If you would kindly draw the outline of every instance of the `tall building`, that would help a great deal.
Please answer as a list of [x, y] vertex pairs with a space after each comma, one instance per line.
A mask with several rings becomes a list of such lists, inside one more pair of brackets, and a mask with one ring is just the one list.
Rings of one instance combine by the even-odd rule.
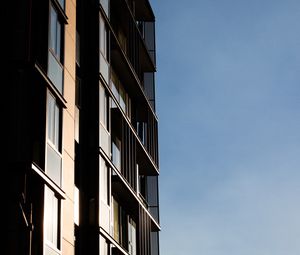
[[159, 216], [158, 177], [159, 173], [157, 116], [155, 110], [155, 19], [149, 0], [17, 0], [3, 2], [6, 23], [4, 33], [4, 64], [3, 101], [7, 102], [3, 109], [4, 147], [1, 184], [4, 196], [2, 203], [4, 214], [4, 247], [0, 254], [19, 255], [126, 255], [159, 255]]

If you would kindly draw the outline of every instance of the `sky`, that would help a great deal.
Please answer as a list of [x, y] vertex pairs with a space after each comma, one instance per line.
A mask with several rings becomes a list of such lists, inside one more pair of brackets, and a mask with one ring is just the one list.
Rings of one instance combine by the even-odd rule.
[[156, 103], [159, 122], [160, 176], [160, 221], [162, 229], [160, 236], [160, 255], [300, 255], [300, 0], [149, 0], [156, 16], [157, 71], [156, 76]]

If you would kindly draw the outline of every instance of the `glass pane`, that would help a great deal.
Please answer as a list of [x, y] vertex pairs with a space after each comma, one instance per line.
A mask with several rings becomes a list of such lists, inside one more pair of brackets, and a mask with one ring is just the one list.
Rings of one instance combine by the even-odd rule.
[[59, 211], [58, 200], [55, 196], [54, 192], [47, 187], [45, 185], [45, 203], [44, 207], [45, 213], [44, 218], [45, 236], [47, 241], [52, 244], [55, 248], [59, 249], [59, 235], [58, 231], [59, 223]]
[[100, 39], [99, 37], [100, 45], [100, 51], [105, 58], [107, 58], [107, 30], [105, 26], [105, 22], [101, 14], [100, 15], [100, 22], [99, 29], [100, 29], [99, 33]]
[[65, 9], [65, 0], [58, 0], [58, 1], [60, 5], [63, 10]]
[[61, 25], [59, 21], [57, 21], [57, 25], [56, 38], [56, 46], [55, 51], [56, 55], [60, 62], [61, 60]]
[[54, 144], [56, 149], [59, 150], [59, 138], [60, 122], [60, 110], [58, 105], [56, 103], [55, 106], [55, 113], [54, 118], [55, 116], [54, 123]]
[[101, 156], [100, 158], [100, 196], [101, 200], [108, 204], [108, 169], [106, 165], [105, 161]]
[[56, 101], [52, 94], [50, 93], [48, 93], [47, 110], [47, 122], [48, 124], [47, 137], [52, 143], [57, 150], [59, 150], [59, 141], [60, 133], [59, 135], [60, 125], [60, 111], [59, 107], [56, 103]]
[[54, 142], [54, 128], [55, 110], [55, 98], [49, 93], [48, 92], [47, 105], [47, 116], [48, 128], [47, 137], [53, 144]]
[[106, 129], [101, 125], [100, 126], [100, 147], [103, 149], [107, 156], [111, 155], [110, 154], [110, 135]]
[[80, 116], [79, 110], [76, 106], [75, 108], [75, 112], [74, 127], [74, 137], [77, 142], [78, 144], [79, 142], [79, 117], [80, 119], [79, 114]]
[[130, 218], [128, 225], [128, 240], [129, 254], [132, 255], [136, 255], [136, 223], [131, 219]]
[[53, 51], [55, 51], [56, 45], [56, 28], [57, 18], [57, 14], [53, 7], [51, 5], [50, 16], [50, 36], [49, 34], [50, 39], [49, 44], [49, 48], [53, 49]]
[[47, 245], [45, 245], [45, 253], [43, 254], [48, 255], [58, 255], [61, 254], [57, 251], [56, 251]]
[[112, 71], [111, 86], [112, 92], [115, 97], [117, 100], [118, 102], [119, 100], [119, 96], [118, 85], [118, 81], [115, 74]]
[[101, 4], [107, 16], [109, 17], [109, 0], [100, 0], [100, 4]]
[[123, 111], [126, 113], [126, 93], [123, 87], [122, 86], [121, 84], [119, 88], [120, 98], [120, 105]]
[[61, 168], [62, 162], [61, 155], [52, 148], [51, 145], [47, 144], [47, 162], [46, 171], [48, 176], [59, 186], [61, 186]]
[[100, 117], [100, 121], [103, 125], [103, 126], [107, 128], [107, 115], [108, 117], [107, 110], [107, 95], [106, 95], [104, 87], [100, 84], [100, 97], [99, 101], [100, 107], [99, 105], [100, 111], [99, 109]]
[[49, 50], [48, 59], [48, 76], [60, 93], [62, 94], [63, 90], [63, 69], [59, 62], [57, 60]]
[[119, 224], [119, 206], [116, 200], [114, 198], [113, 200], [113, 214], [114, 222], [113, 220], [114, 228], [114, 239], [118, 242], [120, 241], [119, 238], [120, 237], [119, 232], [120, 227]]
[[108, 245], [105, 239], [101, 236], [100, 237], [100, 255], [108, 255]]
[[107, 84], [109, 83], [109, 65], [107, 61], [105, 59], [101, 53], [100, 55], [100, 72]]
[[113, 143], [112, 141], [112, 161], [116, 168], [119, 170], [121, 169], [121, 155], [120, 150], [114, 141]]
[[78, 227], [79, 225], [79, 190], [75, 185], [74, 190], [74, 222]]

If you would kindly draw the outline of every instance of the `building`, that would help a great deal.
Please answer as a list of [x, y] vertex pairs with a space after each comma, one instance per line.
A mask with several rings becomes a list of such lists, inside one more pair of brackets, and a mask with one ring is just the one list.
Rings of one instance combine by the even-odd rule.
[[157, 116], [155, 110], [155, 18], [148, 0], [17, 0], [3, 3], [5, 16], [4, 61], [3, 73], [6, 78], [2, 89], [6, 106], [2, 108], [4, 123], [4, 142], [2, 187], [4, 196], [4, 250], [0, 253], [12, 255], [59, 255], [115, 255], [119, 254], [142, 255], [159, 255], [159, 215], [158, 178], [159, 174]]

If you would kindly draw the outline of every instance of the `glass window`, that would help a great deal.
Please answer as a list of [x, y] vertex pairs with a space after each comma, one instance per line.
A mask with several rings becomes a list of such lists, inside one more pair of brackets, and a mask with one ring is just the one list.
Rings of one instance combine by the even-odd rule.
[[109, 253], [108, 254], [109, 249], [108, 248], [108, 244], [104, 238], [100, 235], [100, 250], [99, 248], [100, 252], [100, 255], [108, 255]]
[[58, 253], [60, 249], [60, 200], [56, 197], [54, 192], [49, 188], [45, 185], [45, 189], [44, 212], [44, 232], [45, 254], [47, 255], [54, 254], [58, 254]]
[[100, 4], [101, 4], [107, 16], [109, 16], [109, 0], [100, 0]]
[[57, 185], [61, 186], [61, 171], [62, 167], [61, 148], [61, 110], [59, 106], [56, 101], [55, 97], [48, 91], [47, 102], [47, 135], [46, 158], [46, 170], [47, 174]]
[[99, 115], [100, 122], [108, 131], [108, 97], [105, 91], [105, 89], [101, 83], [100, 85], [100, 93], [99, 106], [100, 110], [99, 108], [100, 117]]
[[121, 147], [121, 142], [116, 136], [115, 138], [112, 142], [112, 161], [116, 168], [119, 170], [121, 169], [121, 151], [120, 153]]
[[109, 170], [104, 159], [101, 156], [100, 159], [100, 195], [101, 201], [106, 202], [104, 203], [109, 204], [109, 181], [108, 176], [109, 178], [108, 170]]
[[79, 190], [75, 185], [74, 187], [74, 222], [78, 227], [79, 225]]
[[49, 91], [47, 101], [48, 99], [47, 112], [48, 130], [47, 135], [48, 141], [52, 141], [51, 142], [58, 151], [59, 149], [59, 136], [60, 136], [59, 132], [60, 128], [60, 110], [58, 105], [57, 105], [55, 97], [54, 97]]
[[101, 14], [100, 13], [99, 28], [100, 29], [99, 34], [100, 38], [99, 39], [100, 47], [100, 51], [105, 58], [107, 59], [107, 41], [108, 37], [107, 34], [108, 34], [107, 29], [105, 25], [105, 21]]
[[119, 242], [120, 240], [119, 230], [120, 230], [119, 212], [119, 205], [117, 201], [113, 198], [113, 223], [114, 229], [113, 227], [114, 231], [112, 232], [114, 232], [113, 236], [116, 241]]
[[63, 67], [61, 63], [62, 63], [63, 57], [63, 51], [62, 47], [63, 43], [62, 44], [63, 38], [63, 26], [59, 19], [58, 14], [55, 8], [51, 5], [50, 6], [50, 17], [49, 40], [49, 46], [48, 59], [48, 76], [60, 93], [62, 93], [63, 89]]
[[112, 92], [115, 97], [117, 100], [118, 102], [119, 100], [119, 93], [118, 84], [118, 80], [114, 72], [111, 72], [111, 86]]
[[108, 51], [108, 32], [107, 28], [105, 24], [105, 21], [102, 15], [100, 13], [99, 16], [99, 49], [100, 53], [99, 60], [99, 70], [106, 83], [109, 83], [109, 70]]
[[59, 3], [62, 9], [66, 8], [65, 7], [65, 0], [58, 0]]
[[120, 106], [124, 112], [129, 118], [130, 120], [131, 116], [131, 102], [130, 98], [126, 92], [125, 88], [123, 86], [117, 76], [113, 70], [111, 70], [111, 77], [110, 86], [113, 94], [120, 105]]
[[137, 254], [136, 235], [136, 224], [133, 219], [129, 218], [128, 227], [128, 251], [130, 255], [135, 255]]
[[61, 61], [61, 57], [62, 37], [62, 26], [60, 21], [59, 20], [57, 12], [51, 4], [50, 11], [50, 28], [49, 43], [49, 47], [53, 52], [56, 56], [59, 61]]
[[126, 113], [126, 107], [127, 109], [126, 104], [126, 93], [122, 85], [120, 84], [119, 90], [120, 98], [120, 105], [123, 111]]

